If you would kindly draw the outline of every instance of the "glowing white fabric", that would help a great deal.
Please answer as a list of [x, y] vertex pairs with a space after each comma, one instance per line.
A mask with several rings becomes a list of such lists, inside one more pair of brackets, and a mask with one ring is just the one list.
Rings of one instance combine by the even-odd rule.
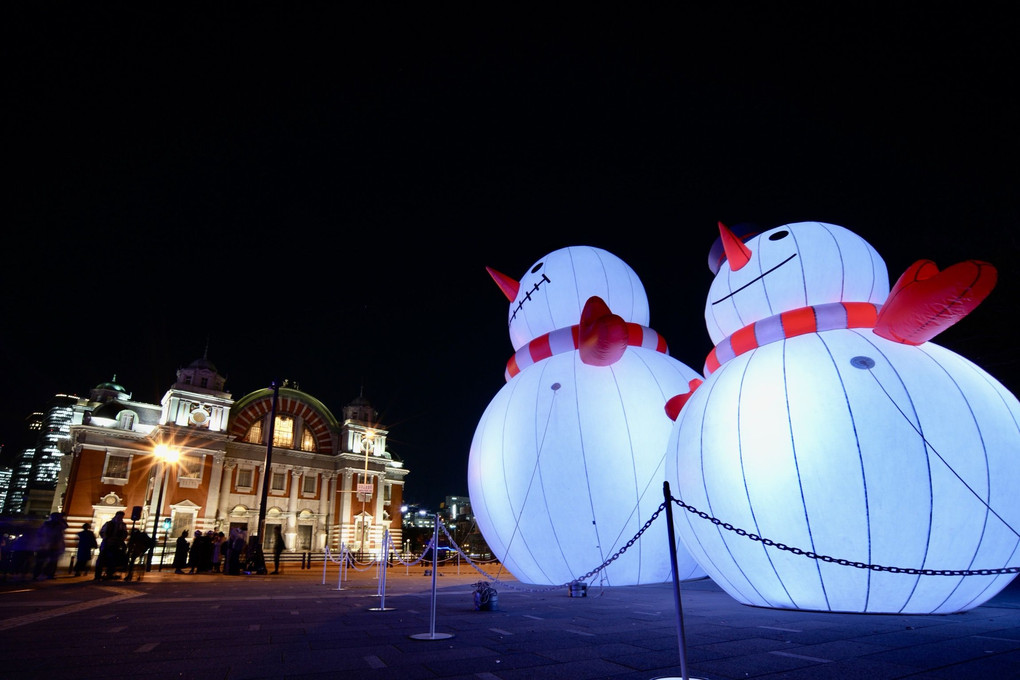
[[[663, 502], [664, 450], [673, 424], [661, 408], [666, 399], [687, 388], [690, 380], [700, 377], [695, 371], [660, 351], [630, 345], [616, 363], [605, 367], [583, 364], [576, 350], [557, 353], [523, 369], [498, 392], [481, 417], [471, 445], [468, 469], [469, 494], [478, 525], [495, 556], [522, 582], [541, 585], [563, 585], [599, 567], [635, 536]], [[591, 296], [603, 297], [611, 311], [627, 321], [647, 325], [648, 309], [643, 287], [631, 268], [607, 251], [586, 247], [571, 247], [548, 254], [523, 277], [517, 299], [510, 304], [510, 329], [515, 350], [541, 334], [578, 323], [585, 303]], [[611, 586], [667, 581], [671, 578], [666, 520], [664, 512], [635, 543], [592, 580]], [[681, 547], [678, 556], [678, 574], [681, 579], [700, 577], [705, 574]]]
[[[881, 338], [869, 329], [857, 328], [799, 335], [762, 345], [722, 364], [691, 397], [677, 419], [667, 447], [667, 474], [676, 497], [726, 523], [786, 546], [851, 562], [903, 569], [960, 570], [996, 569], [1020, 566], [1020, 427], [1020, 402], [975, 363], [931, 342], [913, 347]], [[741, 603], [766, 607], [849, 612], [948, 613], [977, 607], [1001, 590], [1014, 575], [914, 575], [858, 568], [811, 558], [752, 540], [681, 510], [676, 523], [683, 542], [712, 579]], [[716, 341], [751, 322], [805, 304], [844, 301], [882, 302], [887, 287], [884, 264], [858, 236], [833, 224], [801, 223], [777, 228], [747, 241], [753, 259], [737, 273], [724, 263], [710, 290], [705, 318]], [[769, 240], [783, 230], [786, 238]]]

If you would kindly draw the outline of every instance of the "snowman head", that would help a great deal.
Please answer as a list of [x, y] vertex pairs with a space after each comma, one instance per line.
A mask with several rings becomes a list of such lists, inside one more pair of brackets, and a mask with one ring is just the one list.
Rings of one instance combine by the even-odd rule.
[[717, 343], [741, 328], [765, 318], [810, 305], [837, 302], [859, 302], [884, 303], [889, 293], [888, 273], [884, 262], [871, 245], [854, 233], [837, 225], [819, 222], [799, 222], [759, 232], [745, 231], [736, 234], [720, 223], [720, 236], [710, 254], [709, 265], [715, 274], [705, 306], [706, 325], [713, 342]]
[[585, 304], [591, 296], [599, 296], [613, 312], [625, 321], [647, 326], [649, 321], [649, 312], [646, 294], [641, 281], [630, 267], [615, 255], [599, 248], [587, 246], [571, 246], [554, 251], [539, 260], [517, 281], [490, 268], [489, 272], [510, 301], [508, 317], [509, 335], [515, 351], [534, 339], [554, 330], [578, 324]]

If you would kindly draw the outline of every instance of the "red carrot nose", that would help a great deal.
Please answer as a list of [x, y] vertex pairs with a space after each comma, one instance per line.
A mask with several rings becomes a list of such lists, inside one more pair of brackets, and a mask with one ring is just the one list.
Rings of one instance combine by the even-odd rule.
[[726, 255], [727, 260], [730, 265], [732, 271], [737, 271], [747, 264], [751, 258], [752, 252], [741, 239], [736, 236], [733, 232], [720, 221], [718, 224], [720, 235]]
[[490, 267], [486, 267], [487, 271], [506, 296], [511, 303], [516, 299], [520, 285], [518, 281]]

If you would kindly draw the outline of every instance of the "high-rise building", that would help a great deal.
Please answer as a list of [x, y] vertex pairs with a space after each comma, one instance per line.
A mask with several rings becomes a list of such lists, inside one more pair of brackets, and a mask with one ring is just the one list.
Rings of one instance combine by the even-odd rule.
[[25, 419], [26, 427], [22, 434], [22, 445], [14, 463], [2, 514], [6, 516], [21, 516], [26, 515], [28, 491], [32, 468], [36, 453], [36, 445], [45, 415], [41, 412], [33, 412]]
[[[70, 437], [70, 427], [75, 419], [75, 410], [81, 400], [76, 396], [58, 394], [51, 399], [41, 420], [30, 470], [25, 501], [22, 514], [31, 517], [45, 517], [57, 509], [59, 499], [56, 493], [62, 460], [69, 447]], [[80, 411], [76, 421], [81, 422]]]
[[0, 466], [0, 510], [4, 506], [10, 485], [13, 469], [6, 466]]

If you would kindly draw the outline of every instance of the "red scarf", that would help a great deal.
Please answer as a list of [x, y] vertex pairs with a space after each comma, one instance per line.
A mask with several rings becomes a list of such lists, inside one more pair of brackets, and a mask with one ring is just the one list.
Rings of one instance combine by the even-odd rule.
[[707, 357], [704, 368], [704, 374], [706, 378], [723, 363], [743, 353], [772, 342], [805, 334], [837, 329], [860, 328], [874, 328], [880, 305], [861, 302], [837, 302], [803, 307], [766, 318], [744, 327], [729, 336], [715, 346]]
[[[508, 381], [526, 368], [555, 354], [578, 350], [579, 325], [554, 330], [531, 341], [515, 353], [506, 364], [505, 379]], [[652, 329], [632, 323], [627, 323], [628, 338], [626, 343], [630, 346], [640, 346], [662, 353], [667, 353], [667, 346], [664, 338]]]

